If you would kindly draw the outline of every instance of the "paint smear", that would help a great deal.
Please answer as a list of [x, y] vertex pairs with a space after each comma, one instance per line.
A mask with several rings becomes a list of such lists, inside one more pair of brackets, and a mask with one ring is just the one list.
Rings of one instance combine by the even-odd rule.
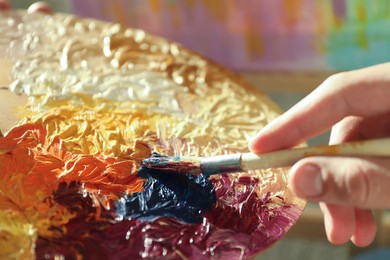
[[188, 223], [198, 223], [202, 221], [202, 215], [210, 209], [216, 201], [215, 193], [212, 185], [209, 179], [203, 175], [179, 174], [173, 174], [156, 170], [140, 168], [138, 175], [145, 180], [144, 189], [142, 192], [135, 193], [119, 200], [116, 206], [117, 214], [125, 218], [139, 218], [145, 220], [149, 220], [164, 216], [172, 216], [181, 221]]

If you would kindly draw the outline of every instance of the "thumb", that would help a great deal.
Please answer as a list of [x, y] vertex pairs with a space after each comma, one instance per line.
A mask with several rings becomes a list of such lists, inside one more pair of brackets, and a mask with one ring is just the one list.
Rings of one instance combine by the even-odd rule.
[[320, 201], [333, 204], [363, 208], [390, 208], [390, 171], [390, 159], [376, 159], [341, 157], [309, 157], [298, 162], [291, 168], [289, 176], [289, 182], [294, 192], [300, 197], [313, 201]]

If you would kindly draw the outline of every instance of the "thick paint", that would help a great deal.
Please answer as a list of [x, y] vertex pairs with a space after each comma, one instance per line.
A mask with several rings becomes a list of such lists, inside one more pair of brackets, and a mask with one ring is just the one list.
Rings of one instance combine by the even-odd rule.
[[[305, 202], [296, 198], [286, 186], [284, 171], [265, 171], [225, 176], [212, 176], [209, 180], [183, 174], [178, 180], [150, 173], [138, 176], [139, 164], [154, 151], [164, 154], [208, 156], [219, 154], [243, 152], [247, 138], [279, 114], [278, 108], [263, 94], [253, 90], [240, 80], [228, 72], [176, 44], [148, 36], [144, 31], [57, 14], [50, 16], [32, 16], [21, 13], [7, 12], [1, 14], [0, 24], [5, 31], [1, 43], [16, 61], [12, 74], [18, 81], [11, 85], [12, 91], [30, 96], [28, 107], [23, 112], [23, 120], [0, 140], [0, 238], [0, 258], [42, 259], [47, 258], [92, 259], [185, 258], [204, 259], [217, 258], [224, 259], [252, 257], [280, 239], [297, 219]], [[115, 206], [125, 194], [135, 199], [127, 211], [138, 215], [128, 218], [118, 216]], [[176, 216], [167, 211], [178, 213], [175, 203], [181, 206], [180, 199], [189, 205], [193, 214]], [[176, 1], [171, 1], [171, 12], [177, 12]], [[148, 211], [137, 211], [140, 200]], [[208, 205], [204, 204], [205, 193], [209, 195]], [[163, 196], [152, 192], [160, 189]], [[168, 207], [157, 208], [162, 204]]]
[[168, 259], [176, 259], [184, 256], [196, 259], [233, 259], [246, 258], [263, 249], [285, 234], [285, 227], [291, 225], [291, 218], [295, 218], [301, 211], [293, 206], [285, 206], [277, 207], [269, 193], [260, 199], [252, 188], [238, 193], [232, 191], [238, 191], [243, 184], [250, 188], [257, 185], [258, 180], [246, 177], [233, 182], [226, 176], [213, 183], [219, 202], [203, 215], [200, 222], [189, 224], [172, 217], [160, 217], [145, 221], [138, 218], [115, 220], [115, 213], [111, 210], [104, 209], [100, 218], [93, 217], [95, 213], [95, 207], [92, 199], [79, 192], [80, 186], [76, 181], [69, 184], [61, 183], [53, 196], [53, 201], [63, 206], [76, 215], [61, 227], [55, 237], [38, 237], [36, 252], [38, 258], [46, 256], [62, 255], [69, 259], [78, 257], [100, 259], [110, 258], [117, 259], [164, 257]]
[[125, 197], [120, 199], [116, 205], [117, 213], [124, 218], [139, 218], [145, 220], [150, 220], [162, 216], [172, 216], [179, 220], [189, 223], [197, 223], [202, 221], [202, 215], [212, 207], [216, 201], [216, 196], [212, 184], [208, 178], [202, 175], [182, 174], [169, 173], [165, 171], [145, 168], [141, 168], [137, 174], [145, 180], [144, 185], [144, 190]]
[[157, 153], [153, 153], [150, 157], [144, 159], [141, 163], [141, 167], [149, 169], [155, 169], [164, 172], [183, 174], [191, 173], [192, 174], [200, 174], [200, 157], [180, 156], [163, 156]]
[[[0, 187], [1, 194], [7, 202], [2, 204], [9, 212], [31, 214], [29, 218], [22, 221], [32, 226], [36, 231], [30, 235], [35, 248], [35, 258], [43, 258], [61, 256], [68, 258], [87, 258], [100, 259], [110, 257], [118, 258], [166, 256], [172, 258], [185, 256], [199, 259], [212, 257], [227, 258], [249, 257], [266, 248], [283, 236], [288, 228], [297, 218], [301, 212], [300, 208], [293, 205], [286, 205], [283, 198], [266, 193], [262, 198], [255, 191], [259, 180], [248, 176], [231, 179], [225, 175], [210, 179], [200, 176], [167, 173], [146, 169], [140, 169], [137, 176], [131, 170], [132, 160], [122, 161], [113, 158], [88, 155], [73, 154], [64, 147], [60, 139], [49, 137], [42, 125], [26, 124], [15, 128], [5, 136], [0, 138], [0, 165], [2, 169]], [[16, 225], [9, 227], [7, 232], [15, 235], [19, 232]], [[138, 179], [143, 185], [139, 191], [139, 185], [133, 186]], [[3, 248], [15, 240], [3, 241]], [[130, 193], [119, 200], [118, 194]]]

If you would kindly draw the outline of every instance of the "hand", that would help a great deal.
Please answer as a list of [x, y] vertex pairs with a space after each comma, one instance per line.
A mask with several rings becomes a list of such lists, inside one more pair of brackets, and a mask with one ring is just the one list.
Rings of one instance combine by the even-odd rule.
[[[26, 10], [30, 13], [36, 12], [40, 12], [50, 14], [52, 13], [52, 9], [51, 8], [47, 3], [43, 2], [37, 2], [33, 4]], [[12, 8], [11, 4], [9, 0], [0, 0], [0, 11], [4, 11], [9, 10]]]
[[[336, 74], [328, 78], [315, 90], [288, 111], [272, 122], [259, 132], [249, 143], [250, 150], [255, 153], [260, 153], [294, 146], [331, 128], [330, 145], [352, 140], [375, 138], [390, 136], [390, 62], [379, 65], [358, 70]], [[297, 195], [311, 201], [319, 201], [324, 215], [324, 221], [328, 240], [335, 244], [342, 244], [351, 239], [356, 246], [366, 246], [373, 241], [376, 231], [376, 224], [371, 209], [390, 208], [390, 160], [374, 158], [324, 157], [319, 156], [302, 159], [291, 168], [289, 175], [289, 184]]]

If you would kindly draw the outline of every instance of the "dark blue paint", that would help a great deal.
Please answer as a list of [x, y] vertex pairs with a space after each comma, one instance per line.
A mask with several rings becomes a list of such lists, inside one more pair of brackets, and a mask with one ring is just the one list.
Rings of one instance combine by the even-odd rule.
[[116, 205], [116, 209], [119, 216], [130, 218], [139, 218], [145, 220], [150, 220], [160, 216], [171, 216], [187, 223], [197, 223], [202, 221], [202, 213], [210, 209], [212, 205], [216, 202], [216, 197], [212, 183], [208, 178], [202, 175], [182, 174], [174, 174], [152, 169], [141, 168], [138, 173], [139, 176], [145, 179], [144, 190], [141, 192], [126, 196], [120, 199]]

